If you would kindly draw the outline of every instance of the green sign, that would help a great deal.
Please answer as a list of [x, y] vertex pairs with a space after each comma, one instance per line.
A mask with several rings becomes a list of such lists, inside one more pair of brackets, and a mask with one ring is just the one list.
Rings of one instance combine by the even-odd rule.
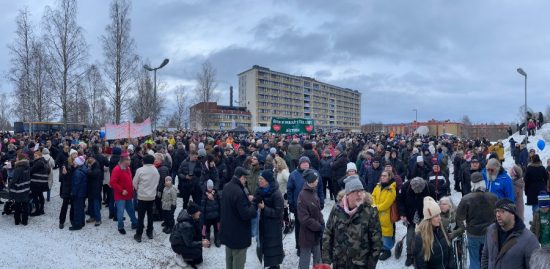
[[314, 120], [310, 119], [304, 119], [298, 118], [294, 119], [288, 118], [272, 118], [271, 123], [271, 132], [278, 134], [315, 134]]

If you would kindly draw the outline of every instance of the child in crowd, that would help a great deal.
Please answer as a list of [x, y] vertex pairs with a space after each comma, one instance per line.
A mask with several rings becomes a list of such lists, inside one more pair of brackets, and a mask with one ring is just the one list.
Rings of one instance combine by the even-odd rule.
[[165, 179], [165, 186], [163, 190], [162, 199], [162, 210], [164, 223], [164, 227], [163, 232], [167, 234], [170, 234], [174, 226], [174, 215], [176, 207], [177, 201], [177, 189], [173, 186], [171, 177], [167, 176]]
[[542, 247], [550, 246], [550, 196], [547, 192], [538, 196], [538, 205], [539, 207], [537, 211], [533, 216], [533, 222], [531, 226], [531, 231], [534, 233]]
[[206, 184], [206, 191], [202, 199], [202, 209], [204, 222], [203, 231], [203, 238], [210, 241], [210, 233], [212, 225], [214, 229], [214, 242], [216, 247], [220, 247], [221, 244], [219, 236], [220, 208], [221, 210], [220, 201], [220, 195], [214, 187], [213, 181], [209, 179]]

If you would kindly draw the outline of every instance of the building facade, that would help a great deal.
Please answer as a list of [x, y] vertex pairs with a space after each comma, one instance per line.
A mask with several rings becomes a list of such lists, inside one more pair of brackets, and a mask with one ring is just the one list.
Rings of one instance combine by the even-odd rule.
[[[463, 138], [486, 138], [492, 141], [494, 141], [508, 137], [507, 130], [509, 125], [505, 124], [478, 124], [466, 125], [460, 122], [444, 121], [431, 120], [426, 122], [398, 123], [400, 124], [387, 124], [383, 126], [383, 131], [388, 133], [392, 132], [396, 134], [412, 134], [418, 127], [423, 126], [428, 127], [429, 131], [428, 135], [433, 136], [440, 136], [447, 133]], [[365, 125], [362, 130], [370, 130], [374, 128], [373, 126]], [[376, 126], [376, 130], [380, 130], [380, 126]]]
[[274, 71], [254, 64], [252, 68], [239, 74], [239, 105], [244, 106], [250, 111], [252, 127], [265, 127], [270, 126], [272, 117], [301, 118], [314, 119], [316, 128], [324, 131], [339, 130], [347, 131], [360, 130], [361, 104], [361, 95], [358, 91], [327, 84], [308, 77], [291, 75]]
[[190, 107], [190, 128], [194, 130], [230, 130], [236, 128], [237, 126], [241, 126], [249, 130], [251, 129], [251, 113], [244, 107], [222, 106], [219, 105], [215, 102], [202, 102]]

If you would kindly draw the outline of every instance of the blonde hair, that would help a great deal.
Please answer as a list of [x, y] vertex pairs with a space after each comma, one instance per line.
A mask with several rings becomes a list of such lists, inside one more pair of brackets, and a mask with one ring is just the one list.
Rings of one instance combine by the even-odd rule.
[[277, 156], [275, 159], [276, 165], [276, 170], [279, 172], [285, 169], [289, 170], [288, 169], [288, 167], [286, 163], [281, 157]]
[[[418, 225], [416, 229], [416, 233], [420, 235], [422, 242], [422, 252], [424, 261], [429, 261], [431, 257], [433, 250], [433, 244], [434, 238], [433, 227], [430, 219], [426, 219], [421, 221]], [[441, 225], [437, 228], [442, 229], [442, 233], [448, 246], [450, 245], [446, 234], [443, 230]]]

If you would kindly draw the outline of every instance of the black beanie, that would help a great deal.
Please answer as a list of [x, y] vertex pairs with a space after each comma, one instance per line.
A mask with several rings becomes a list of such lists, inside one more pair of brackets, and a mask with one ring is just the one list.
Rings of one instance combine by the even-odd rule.
[[188, 207], [187, 210], [188, 214], [192, 215], [199, 211], [200, 211], [199, 206], [195, 203], [191, 201], [191, 202], [188, 203]]

